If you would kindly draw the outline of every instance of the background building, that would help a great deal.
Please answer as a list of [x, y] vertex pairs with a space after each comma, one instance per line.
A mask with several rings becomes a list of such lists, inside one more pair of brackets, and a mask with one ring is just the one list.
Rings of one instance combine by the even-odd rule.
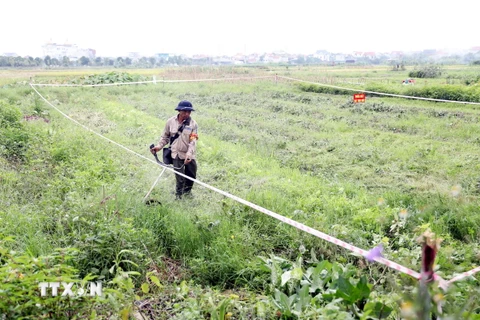
[[64, 43], [64, 44], [50, 42], [42, 46], [43, 52], [43, 57], [49, 56], [52, 58], [61, 59], [66, 56], [72, 61], [75, 61], [79, 59], [83, 56], [88, 58], [91, 60], [95, 59], [96, 51], [93, 49], [83, 49], [78, 47], [77, 45], [73, 44]]

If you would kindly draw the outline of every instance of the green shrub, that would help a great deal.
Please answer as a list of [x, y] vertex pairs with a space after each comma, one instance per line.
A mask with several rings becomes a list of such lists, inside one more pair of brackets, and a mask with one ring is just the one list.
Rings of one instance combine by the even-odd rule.
[[28, 147], [29, 136], [27, 132], [22, 129], [11, 127], [7, 127], [0, 130], [0, 154], [8, 159], [13, 160], [17, 159], [20, 160], [25, 160], [26, 156], [26, 152]]
[[436, 78], [442, 75], [442, 70], [440, 66], [432, 65], [426, 65], [428, 66], [423, 66], [418, 69], [415, 68], [413, 71], [409, 72], [409, 77], [416, 78]]
[[114, 266], [116, 260], [121, 252], [123, 260], [119, 262], [119, 266], [125, 271], [129, 271], [138, 270], [138, 266], [143, 260], [143, 256], [139, 251], [143, 237], [151, 237], [151, 233], [145, 234], [145, 230], [139, 231], [133, 228], [130, 222], [115, 223], [115, 220], [109, 221], [106, 219], [102, 221], [95, 220], [90, 221], [82, 217], [77, 220], [74, 218], [68, 222], [73, 230], [70, 234], [74, 247], [80, 250], [73, 260], [73, 263], [82, 277], [91, 274], [98, 276], [99, 280], [110, 279], [113, 273], [108, 271]]
[[322, 93], [335, 94], [351, 94], [351, 92], [352, 91], [335, 88], [323, 86], [312, 84], [307, 84], [301, 83], [297, 86], [303, 91], [308, 92]]
[[[378, 92], [394, 94], [401, 94], [401, 91], [397, 89], [383, 84], [375, 83], [370, 83], [366, 85], [365, 90], [367, 91]], [[375, 96], [375, 94], [368, 93], [370, 94], [367, 95], [371, 96]]]
[[480, 102], [480, 88], [474, 87], [467, 87], [456, 85], [449, 85], [447, 86], [437, 86], [417, 88], [411, 87], [407, 88], [404, 94], [410, 96], [424, 97], [427, 98], [448, 100], [457, 101], [476, 102]]
[[22, 114], [19, 109], [8, 104], [0, 100], [0, 155], [10, 160], [18, 159], [23, 161], [26, 157], [26, 153], [28, 146], [29, 136], [23, 127], [21, 121], [20, 123]]
[[466, 79], [464, 79], [465, 86], [466, 85], [474, 85], [480, 83], [480, 75], [475, 76], [477, 77], [473, 76], [475, 77], [470, 77]]
[[20, 127], [21, 125], [20, 121], [22, 116], [22, 115], [21, 111], [17, 108], [5, 102], [0, 100], [0, 126], [1, 128], [10, 127]]

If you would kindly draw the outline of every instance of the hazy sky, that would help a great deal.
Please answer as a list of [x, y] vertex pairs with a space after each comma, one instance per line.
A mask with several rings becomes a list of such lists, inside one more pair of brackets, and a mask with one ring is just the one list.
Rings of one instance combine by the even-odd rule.
[[146, 0], [126, 1], [88, 0], [75, 1], [63, 0], [11, 0], [2, 2], [0, 9], [0, 53], [13, 52], [22, 55], [42, 56], [41, 46], [48, 41], [77, 44], [80, 48], [94, 48], [99, 56], [117, 56], [136, 51], [146, 55], [160, 52], [194, 54], [212, 54], [259, 53], [283, 50], [292, 53], [310, 53], [323, 49], [333, 52], [412, 50], [455, 48], [468, 48], [480, 45], [478, 14], [480, 5], [476, 1], [466, 0], [446, 1], [416, 0], [393, 1], [385, 0], [297, 0], [293, 1], [247, 0], [236, 1], [220, 0]]

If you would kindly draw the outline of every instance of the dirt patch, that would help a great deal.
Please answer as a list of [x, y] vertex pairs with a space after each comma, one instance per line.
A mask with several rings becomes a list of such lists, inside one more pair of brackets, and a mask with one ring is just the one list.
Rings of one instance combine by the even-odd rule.
[[22, 118], [26, 121], [30, 121], [41, 120], [47, 123], [51, 122], [49, 121], [51, 120], [35, 115], [26, 115]]
[[159, 266], [153, 262], [150, 265], [149, 271], [156, 271], [157, 275], [159, 279], [162, 283], [174, 283], [179, 281], [185, 278], [186, 274], [186, 270], [183, 269], [180, 261], [167, 257], [161, 257], [162, 263], [163, 265]]

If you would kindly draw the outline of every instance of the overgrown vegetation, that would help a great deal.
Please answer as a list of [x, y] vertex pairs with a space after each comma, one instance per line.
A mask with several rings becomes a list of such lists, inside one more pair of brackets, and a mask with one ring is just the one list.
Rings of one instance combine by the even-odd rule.
[[[393, 88], [390, 86], [373, 83], [371, 84], [367, 84], [364, 88], [365, 91], [402, 95], [417, 97], [455, 101], [472, 102], [480, 102], [480, 87], [476, 86], [471, 86], [467, 87], [459, 85], [429, 86], [420, 87], [408, 86], [408, 88]], [[342, 95], [352, 95], [353, 91], [338, 88], [334, 88], [313, 84], [305, 84], [301, 83], [297, 86], [303, 91], [308, 92], [324, 93]], [[381, 96], [374, 93], [367, 93], [368, 96]]]
[[441, 76], [443, 71], [442, 70], [441, 66], [437, 65], [425, 65], [427, 66], [415, 67], [414, 70], [409, 72], [409, 77], [418, 78], [437, 78]]
[[16, 160], [21, 161], [25, 159], [27, 149], [28, 149], [29, 136], [28, 132], [24, 128], [22, 121], [21, 123], [22, 114], [19, 109], [12, 106], [7, 102], [0, 100], [0, 155], [1, 155], [10, 160]]
[[119, 72], [113, 71], [108, 73], [102, 74], [97, 74], [85, 76], [79, 78], [75, 78], [69, 81], [69, 83], [74, 84], [92, 85], [101, 84], [123, 83], [128, 82], [137, 82], [146, 81], [147, 79], [146, 77], [139, 75], [132, 75], [126, 72]]
[[[2, 90], [2, 128], [15, 127], [29, 137], [19, 157], [3, 153], [1, 158], [0, 227], [1, 240], [0, 271], [4, 276], [1, 290], [8, 287], [7, 301], [0, 290], [0, 312], [13, 317], [73, 318], [73, 311], [80, 317], [126, 318], [140, 312], [146, 317], [184, 319], [277, 319], [404, 319], [426, 299], [420, 298], [416, 280], [334, 246], [196, 184], [193, 200], [173, 201], [174, 176], [166, 172], [150, 196], [163, 204], [147, 207], [142, 199], [161, 171], [158, 167], [106, 142], [47, 108], [29, 88], [17, 83]], [[77, 121], [138, 153], [151, 158], [147, 147], [160, 136], [165, 119], [173, 114], [179, 99], [190, 99], [197, 108], [193, 115], [200, 125], [199, 154], [199, 180], [365, 249], [383, 244], [385, 257], [418, 271], [421, 261], [421, 246], [414, 240], [429, 228], [444, 240], [436, 260], [436, 274], [446, 279], [478, 265], [480, 169], [479, 112], [472, 106], [416, 102], [370, 96], [365, 104], [353, 104], [347, 96], [303, 92], [290, 85], [267, 80], [259, 82], [154, 84], [99, 88], [41, 88], [41, 94]], [[446, 293], [433, 284], [430, 289], [435, 314], [473, 319], [479, 314], [478, 289], [472, 277], [452, 284]], [[68, 301], [59, 297], [39, 297], [36, 282], [51, 275], [75, 279], [93, 279], [104, 281], [107, 299]], [[31, 269], [37, 259], [42, 268]]]

